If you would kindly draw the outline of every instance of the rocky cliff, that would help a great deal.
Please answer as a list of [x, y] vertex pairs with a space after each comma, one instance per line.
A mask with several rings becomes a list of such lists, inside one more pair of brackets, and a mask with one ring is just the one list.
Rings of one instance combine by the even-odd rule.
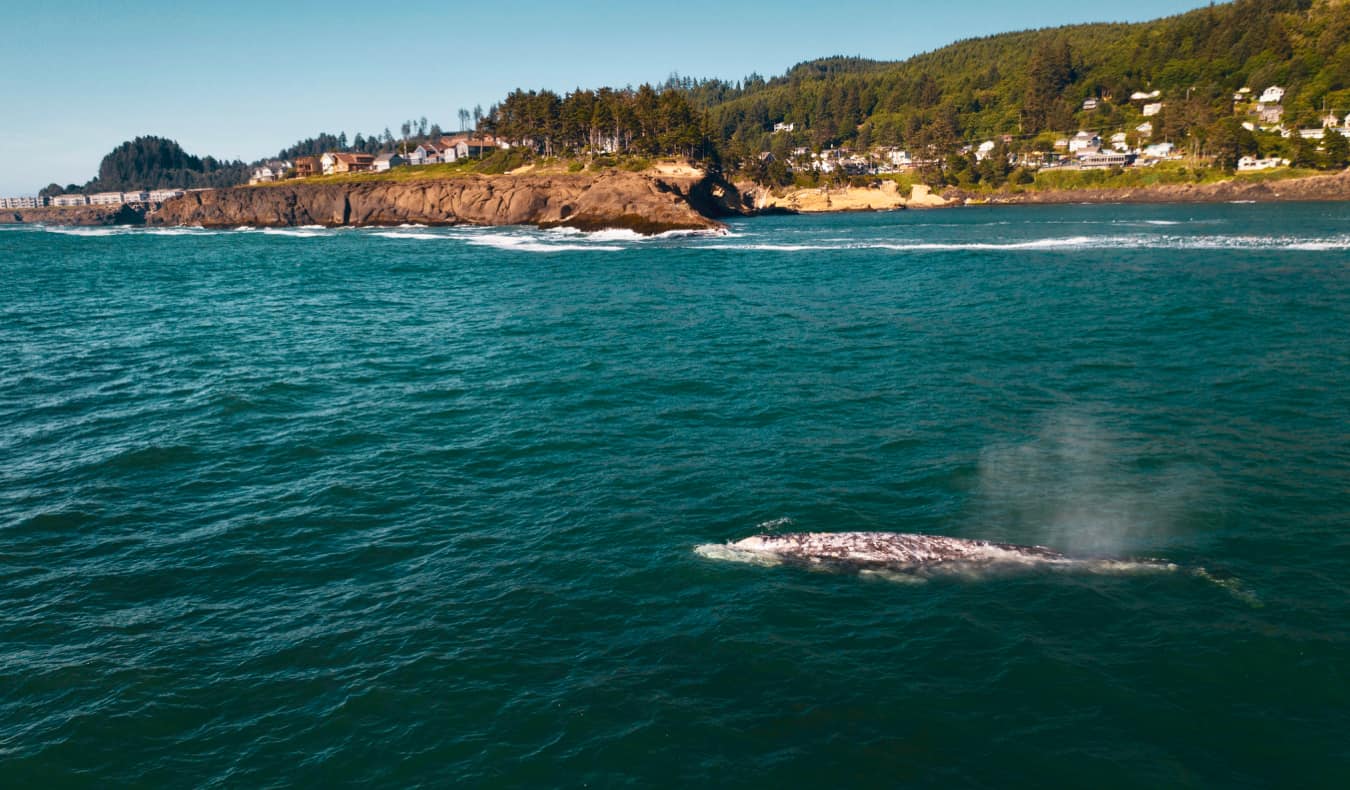
[[155, 225], [197, 225], [208, 227], [321, 225], [326, 226], [386, 226], [403, 224], [448, 225], [452, 224], [570, 226], [583, 230], [624, 227], [642, 233], [720, 228], [716, 217], [744, 213], [744, 205], [736, 189], [720, 179], [700, 173], [677, 174], [610, 172], [601, 174], [466, 176], [433, 180], [389, 181], [372, 180], [343, 183], [293, 183], [193, 192], [169, 201], [146, 219]]
[[79, 207], [48, 207], [6, 210], [0, 211], [0, 224], [20, 224], [24, 223], [37, 224], [91, 226], [129, 225], [144, 224], [146, 212], [144, 208], [129, 206], [81, 206]]

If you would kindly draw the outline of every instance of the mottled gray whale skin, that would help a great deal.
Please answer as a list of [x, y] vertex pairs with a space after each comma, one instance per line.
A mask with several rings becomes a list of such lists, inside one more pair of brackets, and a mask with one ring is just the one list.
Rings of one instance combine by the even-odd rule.
[[1072, 558], [1049, 548], [934, 535], [888, 532], [841, 532], [837, 533], [791, 533], [759, 535], [724, 544], [710, 544], [697, 547], [696, 552], [707, 558], [771, 565], [786, 563], [863, 571], [894, 572], [916, 574], [1045, 568], [1107, 573], [1152, 570], [1176, 570], [1177, 566], [1161, 560], [1124, 560]]

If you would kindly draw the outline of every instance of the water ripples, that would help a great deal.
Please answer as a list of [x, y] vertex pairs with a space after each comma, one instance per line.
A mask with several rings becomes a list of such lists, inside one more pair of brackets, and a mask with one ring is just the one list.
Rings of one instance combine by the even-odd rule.
[[[0, 269], [10, 285], [0, 307], [0, 757], [15, 784], [407, 784], [445, 781], [474, 785], [788, 783], [1032, 784], [1109, 773], [1131, 783], [1317, 781], [1337, 764], [1346, 589], [1344, 331], [1350, 305], [1342, 206], [1061, 207], [737, 221], [729, 234], [641, 238], [514, 229], [240, 230], [27, 229], [0, 233]], [[1196, 577], [1029, 577], [900, 585], [877, 579], [707, 563], [691, 549], [763, 530], [923, 531], [1157, 557], [1231, 573], [1259, 593], [1260, 610]], [[1256, 220], [1281, 230], [1258, 239]]]

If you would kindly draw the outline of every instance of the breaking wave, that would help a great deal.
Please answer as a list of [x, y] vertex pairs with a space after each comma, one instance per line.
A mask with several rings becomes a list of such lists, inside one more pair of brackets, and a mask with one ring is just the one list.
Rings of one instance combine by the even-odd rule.
[[1350, 236], [1314, 239], [1282, 237], [1236, 236], [1078, 236], [1010, 242], [924, 242], [907, 243], [890, 241], [827, 243], [739, 243], [703, 246], [702, 249], [791, 252], [866, 250], [885, 250], [903, 252], [1003, 251], [1031, 250], [1064, 251], [1103, 249], [1179, 249], [1325, 251], [1350, 250]]

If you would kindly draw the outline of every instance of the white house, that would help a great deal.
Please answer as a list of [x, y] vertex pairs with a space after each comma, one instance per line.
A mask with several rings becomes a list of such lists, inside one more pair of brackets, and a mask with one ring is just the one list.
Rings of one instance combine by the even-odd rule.
[[782, 122], [774, 124], [773, 133], [786, 132], [790, 133], [795, 131], [795, 123], [785, 123]]
[[1235, 102], [1246, 101], [1250, 99], [1251, 89], [1248, 87], [1243, 87], [1233, 94], [1233, 100]]
[[1152, 122], [1145, 122], [1136, 127], [1135, 131], [1145, 136], [1151, 136], [1154, 130]]
[[910, 167], [913, 163], [912, 158], [908, 152], [903, 150], [893, 149], [888, 152], [888, 157], [891, 164], [897, 167]]
[[975, 151], [977, 161], [982, 161], [992, 153], [996, 146], [995, 141], [989, 140], [980, 144]]
[[123, 193], [119, 192], [105, 192], [94, 194], [88, 197], [90, 205], [121, 205], [123, 202]]
[[1304, 139], [1319, 140], [1325, 138], [1325, 128], [1320, 128], [1303, 129], [1299, 129], [1297, 134]]
[[161, 189], [159, 190], [151, 190], [148, 194], [148, 201], [156, 203], [160, 203], [173, 198], [181, 196], [185, 193], [181, 190], [173, 189]]
[[1240, 171], [1254, 171], [1278, 168], [1289, 164], [1288, 160], [1276, 158], [1258, 159], [1251, 156], [1244, 156], [1239, 159], [1237, 169]]
[[1087, 111], [1091, 111], [1098, 108], [1098, 100], [1094, 98], [1089, 98], [1082, 103], [1082, 110]]
[[1112, 148], [1121, 152], [1125, 152], [1129, 150], [1127, 139], [1127, 134], [1123, 132], [1118, 132], [1111, 136], [1110, 141]]
[[137, 191], [122, 192], [122, 202], [127, 204], [140, 203], [145, 203], [149, 201], [149, 195], [148, 191], [142, 190]]
[[396, 153], [383, 153], [375, 157], [374, 164], [374, 168], [375, 172], [384, 172], [396, 167], [402, 166], [407, 163], [405, 159]]
[[62, 207], [84, 206], [89, 204], [89, 199], [86, 195], [80, 194], [69, 194], [52, 197], [50, 205]]
[[1142, 113], [1144, 117], [1156, 116], [1163, 108], [1164, 104], [1160, 102], [1145, 104], [1142, 109]]
[[1173, 154], [1175, 147], [1171, 142], [1164, 142], [1150, 145], [1144, 148], [1143, 154], [1148, 157], [1160, 159], [1169, 157]]
[[415, 166], [437, 163], [445, 161], [443, 148], [438, 144], [427, 142], [418, 145], [408, 156], [408, 163]]
[[1262, 104], [1277, 104], [1281, 103], [1286, 91], [1283, 87], [1277, 86], [1270, 86], [1263, 91], [1258, 100]]
[[1132, 101], [1146, 101], [1158, 98], [1162, 95], [1158, 89], [1151, 92], [1146, 92], [1138, 91], [1133, 93], [1130, 97]]
[[1093, 132], [1079, 131], [1072, 139], [1068, 141], [1068, 149], [1070, 153], [1079, 153], [1090, 150], [1100, 150], [1101, 142], [1100, 136]]
[[1321, 119], [1324, 128], [1328, 128], [1340, 126], [1341, 122], [1340, 118], [1333, 113], [1330, 113]]

